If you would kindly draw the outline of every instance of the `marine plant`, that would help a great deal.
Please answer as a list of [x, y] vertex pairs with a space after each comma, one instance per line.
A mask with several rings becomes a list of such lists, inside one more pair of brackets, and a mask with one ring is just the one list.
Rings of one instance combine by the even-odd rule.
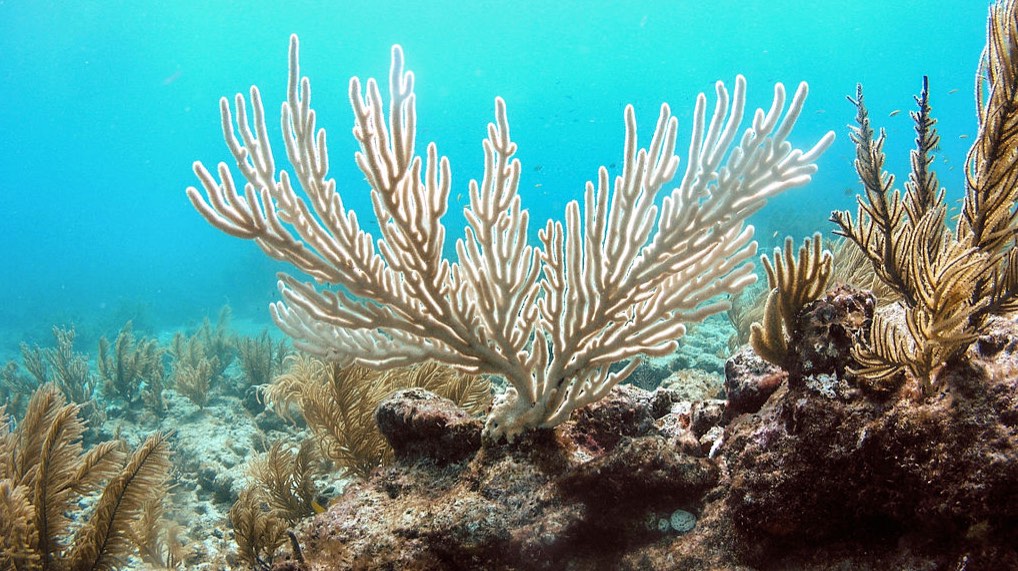
[[638, 366], [641, 355], [660, 356], [673, 351], [687, 324], [728, 309], [724, 294], [734, 294], [755, 280], [751, 261], [757, 248], [746, 220], [776, 194], [810, 181], [817, 158], [833, 140], [832, 132], [803, 152], [787, 140], [802, 110], [808, 88], [802, 83], [787, 106], [784, 86], [776, 84], [770, 110], [757, 110], [748, 129], [743, 127], [746, 79], [737, 76], [733, 94], [720, 82], [716, 84], [717, 103], [709, 118], [704, 94], [696, 98], [687, 167], [677, 187], [661, 193], [678, 174], [677, 120], [663, 104], [648, 148], [639, 148], [635, 113], [630, 105], [624, 114], [626, 136], [621, 174], [612, 182], [606, 167], [586, 187], [583, 200], [567, 204], [564, 223], [550, 220], [539, 234], [540, 246], [529, 245], [529, 212], [522, 207], [518, 188], [521, 167], [510, 135], [505, 102], [495, 98], [495, 118], [484, 141], [484, 178], [470, 183], [465, 228], [455, 245], [456, 259], [444, 257], [446, 229], [441, 219], [449, 207], [450, 165], [430, 143], [424, 157], [416, 155], [416, 116], [413, 74], [404, 70], [402, 48], [392, 48], [388, 102], [384, 101], [374, 80], [351, 79], [349, 93], [355, 119], [356, 162], [369, 184], [379, 237], [367, 233], [330, 177], [325, 130], [317, 130], [308, 79], [300, 76], [297, 37], [290, 41], [288, 96], [281, 110], [285, 148], [294, 172], [276, 169], [259, 90], [251, 87], [251, 118], [243, 95], [236, 96], [235, 115], [225, 97], [220, 102], [224, 138], [247, 185], [239, 190], [227, 165], [221, 162], [215, 175], [199, 162], [194, 167], [204, 192], [188, 188], [191, 204], [212, 224], [232, 236], [254, 240], [269, 256], [289, 262], [315, 282], [283, 274], [279, 283], [283, 300], [272, 306], [273, 318], [299, 348], [324, 358], [381, 369], [434, 360], [468, 373], [502, 376], [509, 387], [489, 413], [484, 433], [495, 439], [562, 423], [573, 410], [603, 397]]
[[856, 167], [866, 195], [858, 197], [858, 212], [836, 211], [831, 215], [840, 232], [867, 256], [877, 277], [900, 297], [905, 319], [896, 320], [877, 312], [867, 344], [853, 352], [861, 366], [855, 371], [864, 378], [877, 383], [895, 378], [903, 371], [929, 394], [937, 387], [937, 372], [947, 363], [960, 356], [985, 328], [989, 316], [1018, 310], [1018, 251], [1015, 247], [1018, 219], [1014, 206], [1018, 196], [1018, 60], [1018, 12], [1013, 1], [994, 4], [990, 11], [987, 41], [977, 73], [976, 92], [978, 131], [966, 162], [966, 189], [959, 218], [953, 232], [947, 229], [945, 195], [932, 168], [939, 140], [930, 108], [928, 80], [924, 77], [916, 111], [910, 112], [916, 129], [916, 147], [911, 153], [911, 171], [904, 193], [894, 188], [894, 176], [884, 170], [884, 132], [874, 133], [859, 85], [855, 98], [849, 98], [858, 110], [852, 139], [856, 146]]
[[[138, 547], [132, 542], [132, 526], [136, 525], [146, 503], [161, 497], [167, 487], [169, 467], [169, 445], [165, 434], [152, 435], [130, 454], [126, 454], [121, 441], [104, 442], [85, 450], [80, 442], [85, 426], [78, 416], [80, 405], [67, 404], [61, 392], [54, 385], [45, 385], [33, 394], [24, 416], [13, 430], [6, 414], [0, 408], [0, 568], [22, 570], [93, 571], [119, 568], [124, 558]], [[82, 526], [72, 526], [71, 515], [79, 510], [80, 500], [99, 494]]]

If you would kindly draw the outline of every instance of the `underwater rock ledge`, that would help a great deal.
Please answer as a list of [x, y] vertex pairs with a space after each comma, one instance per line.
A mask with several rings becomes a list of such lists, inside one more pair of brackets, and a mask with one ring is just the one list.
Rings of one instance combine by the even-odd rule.
[[803, 378], [801, 385], [791, 382], [781, 387], [757, 414], [741, 416], [726, 428], [724, 462], [730, 475], [724, 500], [737, 533], [737, 561], [764, 568], [822, 569], [838, 565], [854, 569], [1018, 569], [1018, 405], [1018, 326], [1013, 319], [994, 318], [986, 334], [960, 359], [950, 363], [940, 372], [941, 390], [930, 397], [920, 398], [916, 387], [904, 382], [889, 392], [874, 391], [826, 374]]
[[[512, 444], [483, 442], [477, 452], [455, 461], [464, 451], [476, 449], [476, 432], [459, 409], [416, 391], [395, 395], [379, 409], [399, 412], [397, 422], [388, 422], [387, 438], [414, 442], [412, 454], [399, 455], [396, 464], [376, 470], [368, 481], [351, 486], [327, 511], [305, 524], [298, 533], [305, 562], [279, 561], [274, 569], [831, 569], [1018, 569], [1018, 323], [998, 318], [964, 358], [941, 371], [944, 391], [921, 400], [907, 384], [877, 392], [855, 384], [845, 372], [818, 372], [775, 384], [774, 370], [743, 351], [740, 366], [727, 366], [727, 387], [759, 386], [771, 395], [759, 409], [728, 415], [719, 400], [683, 401], [672, 391], [619, 386], [605, 399], [578, 410], [569, 421], [553, 430], [534, 431]], [[802, 313], [819, 321], [808, 327], [813, 352], [827, 331], [836, 337], [829, 346], [845, 352], [843, 323], [858, 324], [865, 294], [838, 290]], [[676, 531], [671, 521], [695, 522], [691, 530]], [[828, 362], [843, 366], [847, 361], [832, 353]], [[418, 431], [421, 417], [427, 422], [427, 433]]]

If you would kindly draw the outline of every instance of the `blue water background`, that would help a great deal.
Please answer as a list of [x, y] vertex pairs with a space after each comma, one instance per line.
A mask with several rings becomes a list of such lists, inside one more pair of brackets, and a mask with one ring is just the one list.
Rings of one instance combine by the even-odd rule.
[[300, 34], [302, 72], [311, 78], [319, 125], [328, 130], [332, 172], [348, 205], [370, 218], [366, 183], [354, 164], [347, 87], [350, 76], [386, 78], [391, 44], [403, 44], [409, 69], [415, 71], [419, 123], [418, 150], [433, 140], [453, 164], [453, 185], [448, 244], [459, 236], [468, 180], [482, 176], [482, 145], [496, 95], [504, 96], [523, 168], [521, 192], [532, 213], [532, 234], [550, 217], [561, 218], [564, 203], [578, 197], [599, 166], [621, 162], [624, 104], [635, 104], [644, 145], [648, 142], [661, 102], [668, 102], [680, 120], [680, 154], [684, 164], [693, 102], [701, 90], [713, 97], [713, 82], [747, 76], [750, 106], [770, 106], [773, 82], [784, 82], [791, 92], [802, 79], [810, 83], [810, 98], [792, 139], [799, 146], [810, 145], [829, 129], [839, 135], [810, 186], [788, 192], [754, 220], [763, 246], [771, 247], [787, 234], [800, 239], [817, 230], [830, 232], [829, 210], [854, 207], [853, 193], [858, 190], [847, 129], [855, 110], [844, 98], [862, 81], [875, 123], [888, 129], [889, 166], [903, 184], [914, 134], [908, 114], [924, 74], [929, 75], [934, 111], [943, 140], [936, 167], [952, 203], [963, 194], [963, 162], [976, 127], [972, 95], [974, 74], [985, 38], [986, 1], [930, 1], [782, 2], [768, 1], [526, 2], [193, 2], [35, 2], [0, 0], [0, 193], [0, 356], [13, 351], [21, 338], [49, 343], [49, 327], [55, 323], [116, 329], [129, 317], [151, 330], [192, 324], [228, 301], [239, 316], [267, 321], [266, 305], [277, 297], [274, 273], [287, 266], [270, 261], [254, 245], [215, 231], [192, 210], [183, 189], [196, 183], [190, 164], [198, 159], [210, 166], [229, 157], [221, 136], [218, 98], [261, 87], [279, 166], [285, 166], [276, 113], [286, 93], [288, 34]]

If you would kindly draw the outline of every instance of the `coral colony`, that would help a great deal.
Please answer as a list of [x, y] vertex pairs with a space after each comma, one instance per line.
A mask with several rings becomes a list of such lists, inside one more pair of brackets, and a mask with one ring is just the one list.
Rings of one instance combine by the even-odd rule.
[[371, 198], [381, 235], [377, 241], [361, 227], [357, 213], [346, 208], [336, 181], [329, 178], [325, 131], [316, 131], [309, 81], [299, 76], [298, 39], [291, 37], [288, 97], [282, 112], [292, 173], [274, 167], [259, 90], [251, 88], [251, 125], [245, 100], [238, 94], [233, 115], [225, 98], [221, 102], [225, 139], [247, 184], [240, 190], [226, 164], [219, 164], [218, 179], [200, 162], [194, 166], [205, 193], [187, 189], [192, 203], [212, 225], [232, 235], [253, 240], [271, 257], [287, 261], [328, 288], [283, 275], [279, 285], [285, 301], [273, 305], [273, 317], [300, 349], [328, 359], [383, 369], [431, 359], [471, 374], [497, 375], [509, 385], [487, 416], [486, 435], [513, 438], [528, 429], [561, 425], [574, 410], [602, 398], [641, 364], [639, 357], [671, 354], [689, 324], [730, 307], [720, 296], [735, 295], [755, 280], [750, 261], [757, 251], [746, 218], [760, 209], [771, 196], [808, 182], [816, 160], [835, 138], [830, 132], [805, 153], [786, 141], [805, 102], [807, 87], [801, 83], [787, 108], [784, 87], [776, 84], [770, 111], [757, 110], [748, 129], [742, 130], [746, 84], [740, 75], [731, 94], [719, 81], [713, 115], [707, 117], [707, 97], [697, 98], [687, 165], [678, 186], [654, 203], [678, 172], [677, 120], [663, 104], [649, 148], [639, 148], [634, 110], [627, 106], [625, 148], [621, 175], [611, 182], [606, 167], [586, 189], [583, 202], [570, 202], [563, 223], [550, 220], [540, 233], [540, 246], [527, 244], [529, 216], [518, 193], [520, 167], [510, 135], [505, 102], [499, 97], [484, 145], [486, 171], [481, 182], [471, 181], [464, 233], [456, 242], [457, 260], [443, 258], [449, 191], [449, 164], [430, 143], [424, 159], [416, 155], [414, 74], [404, 71], [401, 47], [393, 47], [387, 103], [374, 81], [350, 80], [350, 97], [360, 149], [355, 160], [371, 185]]
[[[679, 122], [663, 104], [652, 136], [641, 146], [633, 106], [624, 111], [625, 134], [619, 175], [602, 168], [560, 220], [546, 221], [532, 244], [505, 100], [497, 98], [483, 147], [485, 170], [469, 186], [464, 229], [446, 242], [451, 167], [432, 142], [418, 155], [414, 82], [399, 45], [392, 48], [387, 97], [374, 80], [350, 80], [357, 165], [370, 185], [371, 212], [354, 212], [351, 192], [330, 176], [325, 131], [317, 128], [309, 80], [300, 75], [297, 36], [290, 39], [288, 89], [281, 116], [285, 157], [273, 155], [260, 91], [220, 102], [224, 138], [236, 165], [194, 166], [200, 184], [186, 191], [196, 210], [216, 229], [247, 240], [298, 271], [281, 275], [272, 317], [289, 340], [239, 334], [226, 306], [218, 318], [162, 341], [130, 321], [109, 337], [55, 326], [51, 346], [21, 344], [21, 357], [0, 371], [0, 569], [66, 571], [135, 568], [296, 570], [823, 569], [1018, 569], [1018, 148], [1018, 4], [1008, 0], [992, 5], [976, 83], [977, 121], [960, 212], [952, 218], [934, 168], [940, 141], [933, 113], [936, 91], [924, 77], [912, 116], [916, 144], [903, 186], [885, 169], [884, 132], [874, 125], [859, 85], [850, 135], [861, 189], [854, 210], [832, 212], [833, 242], [818, 233], [761, 257], [766, 286], [754, 288], [756, 245], [748, 219], [777, 194], [808, 184], [834, 133], [801, 150], [788, 141], [807, 99], [804, 83], [789, 97], [778, 83], [770, 107], [747, 116], [745, 78], [695, 101], [686, 154], [678, 156]], [[74, 348], [84, 338], [97, 339], [95, 363]], [[378, 220], [375, 234], [363, 230], [365, 214]]]

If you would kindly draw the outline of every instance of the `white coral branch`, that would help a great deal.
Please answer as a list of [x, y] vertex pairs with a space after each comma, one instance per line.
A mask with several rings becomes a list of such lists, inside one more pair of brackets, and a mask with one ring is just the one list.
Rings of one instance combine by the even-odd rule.
[[[289, 87], [281, 115], [287, 155], [294, 174], [275, 170], [258, 89], [250, 90], [251, 119], [239, 94], [232, 114], [226, 98], [221, 101], [224, 137], [246, 184], [241, 193], [225, 163], [217, 168], [218, 179], [199, 162], [194, 167], [205, 193], [191, 187], [187, 194], [198, 211], [215, 226], [232, 235], [255, 240], [269, 256], [289, 261], [318, 284], [280, 276], [283, 300], [272, 305], [272, 316], [299, 348], [326, 357], [383, 369], [432, 358], [470, 373], [501, 375], [510, 386], [489, 415], [486, 430], [491, 437], [511, 437], [528, 428], [555, 426], [579, 407], [602, 397], [636, 368], [639, 355], [662, 355], [673, 351], [687, 324], [728, 308], [722, 294], [735, 294], [755, 279], [751, 264], [756, 246], [745, 220], [775, 194], [810, 181], [816, 159], [834, 138], [830, 132], [805, 153], [786, 141], [802, 109], [807, 89], [802, 83], [785, 111], [785, 89], [778, 83], [770, 111], [758, 110], [738, 141], [745, 104], [745, 79], [738, 76], [732, 96], [720, 81], [716, 86], [717, 103], [708, 122], [705, 95], [697, 98], [686, 168], [680, 183], [658, 202], [658, 197], [678, 172], [677, 120], [663, 104], [649, 148], [639, 148], [635, 114], [631, 106], [625, 110], [626, 134], [622, 173], [613, 180], [602, 166], [595, 183], [587, 183], [582, 205], [575, 200], [566, 206], [565, 223], [550, 220], [539, 234], [540, 248], [527, 243], [529, 216], [518, 195], [520, 172], [503, 99], [495, 98], [495, 118], [484, 141], [484, 178], [470, 183], [464, 235], [455, 242], [456, 261], [443, 258], [446, 230], [441, 220], [449, 205], [450, 163], [429, 143], [424, 160], [415, 154], [416, 114], [412, 73], [404, 71], [402, 49], [393, 46], [387, 107], [375, 81], [350, 80], [350, 99], [355, 118], [356, 162], [371, 186], [371, 200], [380, 235], [375, 239], [360, 227], [356, 213], [346, 209], [329, 171], [325, 132], [316, 129], [309, 82], [299, 75], [298, 42], [291, 37]], [[612, 364], [629, 360], [625, 367], [611, 373]]]

